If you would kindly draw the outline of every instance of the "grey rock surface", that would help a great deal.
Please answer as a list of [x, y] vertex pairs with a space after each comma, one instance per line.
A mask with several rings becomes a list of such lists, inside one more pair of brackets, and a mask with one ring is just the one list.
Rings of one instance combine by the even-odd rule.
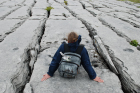
[[36, 1], [36, 5], [35, 3], [34, 7], [39, 8], [47, 8], [45, 7], [49, 5], [50, 4], [46, 2], [48, 1], [44, 0], [34, 0]]
[[12, 7], [8, 7], [4, 6], [5, 7], [0, 7], [0, 19], [4, 19], [4, 18], [15, 10], [19, 8], [19, 6]]
[[6, 17], [6, 19], [27, 19], [25, 18], [29, 17], [29, 11], [30, 11], [28, 6], [24, 6], [20, 8], [11, 14]]
[[[103, 17], [101, 16], [100, 18], [104, 25], [104, 22], [106, 22], [105, 25], [110, 26], [108, 27], [112, 27], [111, 28], [116, 30], [116, 33], [122, 33], [120, 34], [125, 35], [132, 40], [138, 40], [136, 41], [140, 42], [140, 37], [139, 39], [140, 32], [140, 28], [136, 28], [131, 25], [130, 24], [120, 20], [118, 18], [110, 17], [112, 16], [107, 16], [103, 15]], [[115, 24], [114, 22], [115, 20]]]
[[[0, 71], [1, 69], [0, 76], [1, 74], [0, 81], [0, 82], [5, 84], [6, 88], [2, 89], [7, 93], [11, 92], [12, 93], [16, 92], [16, 93], [20, 91], [22, 89], [20, 89], [26, 82], [26, 78], [28, 78], [29, 71], [29, 67], [28, 65], [30, 61], [29, 55], [28, 52], [33, 48], [35, 48], [35, 44], [32, 48], [32, 45], [33, 41], [36, 42], [36, 39], [34, 38], [36, 34], [40, 33], [40, 31], [38, 30], [36, 30], [40, 23], [40, 20], [28, 20], [19, 28], [13, 33], [6, 37], [4, 41], [0, 43], [0, 47], [1, 51], [0, 53], [1, 63], [0, 61], [1, 66]], [[7, 68], [8, 65], [8, 70]], [[27, 28], [29, 29], [26, 29]]]
[[[139, 46], [135, 47], [129, 44], [131, 40], [137, 40], [140, 45], [140, 14], [139, 3], [133, 3], [129, 1], [107, 0], [68, 0], [68, 5], [65, 5], [64, 0], [0, 0], [0, 66], [0, 93], [63, 93], [67, 92], [70, 93], [101, 93], [140, 93], [140, 68], [139, 70], [140, 62], [140, 56]], [[81, 44], [84, 44], [88, 52], [90, 59], [92, 65], [98, 76], [104, 80], [104, 83], [95, 82], [89, 79], [88, 75], [81, 66], [76, 79], [68, 79], [60, 77], [57, 70], [53, 77], [45, 81], [41, 82], [41, 79], [48, 70], [51, 61], [56, 51], [59, 47], [63, 41], [66, 41], [67, 36], [70, 31], [74, 31], [83, 36]], [[50, 15], [45, 8], [51, 5], [54, 9], [50, 10]]]
[[[0, 30], [1, 28], [0, 35], [0, 42], [3, 41], [6, 36], [13, 32], [14, 32], [14, 30], [20, 26], [24, 21], [25, 20], [14, 19], [12, 20], [1, 20], [0, 23]], [[11, 23], [12, 23], [12, 24], [11, 25]]]
[[[43, 30], [47, 18], [43, 15], [42, 14], [43, 17], [37, 20], [36, 20], [32, 18], [28, 19], [31, 15], [32, 16], [31, 10], [33, 6], [35, 3], [35, 1], [33, 1], [29, 4], [27, 4], [26, 0], [12, 0], [10, 1], [6, 1], [2, 3], [1, 2], [0, 8], [1, 14], [0, 19], [0, 37], [1, 41], [0, 46], [0, 59], [1, 57], [0, 65], [2, 66], [0, 69], [1, 70], [0, 75], [1, 75], [0, 80], [0, 93], [20, 93], [22, 92], [24, 87], [29, 80], [30, 78], [31, 71], [33, 70], [33, 66], [40, 48], [39, 43], [40, 41], [44, 30]], [[25, 91], [28, 92], [30, 91]], [[8, 70], [7, 68], [8, 66]]]
[[24, 5], [31, 7], [32, 6], [35, 4], [35, 0], [26, 0], [24, 3]]
[[27, 83], [23, 92], [24, 93], [32, 93], [32, 89], [29, 83]]

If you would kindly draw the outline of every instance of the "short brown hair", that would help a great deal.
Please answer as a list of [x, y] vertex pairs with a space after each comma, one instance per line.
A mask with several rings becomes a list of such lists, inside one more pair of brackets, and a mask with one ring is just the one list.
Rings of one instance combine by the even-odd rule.
[[70, 32], [68, 35], [68, 43], [73, 43], [77, 41], [78, 40], [78, 36], [76, 32]]

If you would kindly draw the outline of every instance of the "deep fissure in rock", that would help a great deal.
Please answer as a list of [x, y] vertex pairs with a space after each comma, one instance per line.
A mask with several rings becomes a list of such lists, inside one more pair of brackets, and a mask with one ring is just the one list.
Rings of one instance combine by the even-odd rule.
[[25, 87], [26, 83], [28, 83], [30, 79], [32, 73], [31, 68], [29, 65], [29, 63], [31, 60], [30, 54], [30, 50], [28, 51], [27, 52], [28, 57], [28, 61], [27, 65], [29, 73], [28, 72], [27, 82], [26, 80], [25, 85], [21, 86], [21, 88], [19, 92], [16, 93], [23, 93], [23, 91]]
[[122, 85], [122, 89], [124, 92], [125, 93], [139, 93], [140, 89], [140, 87], [135, 84], [134, 81], [128, 73], [124, 70], [123, 69], [124, 67], [120, 64], [118, 64], [122, 62], [123, 63], [121, 60], [115, 57], [113, 52], [114, 51], [110, 50], [109, 46], [107, 49], [110, 56], [112, 60], [115, 65], [118, 72], [119, 72], [118, 76], [120, 80]]
[[[45, 21], [40, 29], [41, 29], [41, 33], [42, 32], [40, 36], [38, 36], [38, 43], [40, 47], [41, 40], [44, 34], [45, 30], [45, 26], [46, 20]], [[24, 87], [21, 93], [23, 93], [23, 91], [24, 89], [26, 84], [28, 83], [29, 83], [32, 73], [34, 69], [34, 66], [32, 67], [29, 66], [29, 64], [28, 64], [30, 73], [28, 74], [29, 78], [27, 81], [29, 82], [26, 82], [25, 86], [24, 84]], [[37, 55], [36, 57], [35, 59], [34, 62], [35, 60], [34, 65], [36, 61], [37, 60]], [[30, 59], [31, 59], [31, 53], [29, 53]], [[37, 54], [38, 55], [39, 54], [39, 50], [38, 49]], [[32, 93], [33, 93], [33, 89], [32, 88]], [[32, 60], [30, 60], [30, 61], [31, 61]], [[19, 91], [19, 93], [20, 93], [20, 92]]]
[[85, 9], [86, 9], [84, 4], [80, 2], [84, 10]]
[[48, 11], [48, 19], [50, 15], [50, 11]]
[[38, 1], [34, 1], [33, 5], [32, 6], [29, 10], [29, 15], [31, 18], [32, 14], [32, 9], [36, 3]]
[[29, 14], [30, 18], [32, 15], [32, 11], [30, 9]]
[[[41, 21], [40, 27], [39, 25], [37, 29], [36, 29], [38, 33], [35, 35], [33, 40], [36, 40], [34, 41], [36, 42], [32, 41], [34, 42], [33, 44], [33, 48], [32, 46], [28, 46], [25, 50], [22, 56], [22, 59], [20, 63], [20, 68], [19, 66], [18, 70], [13, 77], [12, 76], [11, 82], [15, 91], [15, 93], [23, 93], [23, 91], [25, 87], [25, 86], [30, 80], [34, 67], [34, 63], [33, 65], [33, 66], [30, 66], [31, 61], [35, 61], [33, 62], [35, 63], [37, 59], [37, 56], [39, 52], [39, 51], [38, 47], [37, 50], [35, 47], [39, 45], [40, 47], [40, 43], [44, 33], [45, 29], [46, 18], [45, 20], [44, 18], [43, 22]], [[32, 55], [31, 51], [32, 53], [32, 51], [36, 53], [37, 54]], [[20, 82], [17, 80], [21, 80], [21, 76], [22, 78], [22, 82]], [[36, 57], [34, 58], [31, 57]]]

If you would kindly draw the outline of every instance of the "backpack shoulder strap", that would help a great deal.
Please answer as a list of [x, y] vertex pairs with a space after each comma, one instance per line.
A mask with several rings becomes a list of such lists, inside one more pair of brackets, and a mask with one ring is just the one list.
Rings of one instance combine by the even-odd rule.
[[66, 52], [70, 52], [70, 48], [69, 48], [68, 44], [64, 43], [64, 54]]
[[79, 45], [75, 53], [79, 54], [80, 56], [83, 49], [84, 45], [80, 44], [82, 45]]

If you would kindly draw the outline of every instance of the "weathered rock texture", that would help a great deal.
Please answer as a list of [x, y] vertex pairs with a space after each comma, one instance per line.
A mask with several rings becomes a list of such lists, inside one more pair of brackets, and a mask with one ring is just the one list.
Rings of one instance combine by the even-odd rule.
[[[6, 1], [1, 4], [0, 9], [2, 14], [0, 22], [1, 28], [0, 36], [1, 40], [0, 47], [0, 60], [1, 58], [0, 64], [1, 66], [0, 71], [1, 69], [0, 76], [1, 74], [0, 79], [0, 93], [20, 93], [23, 91], [25, 84], [29, 81], [35, 61], [37, 57], [38, 52], [39, 54], [40, 47], [39, 43], [40, 43], [43, 33], [44, 33], [45, 23], [47, 19], [47, 17], [46, 19], [47, 14], [46, 10], [44, 10], [45, 14], [40, 20], [34, 20], [29, 18], [35, 17], [33, 16], [31, 11], [33, 6], [34, 6], [35, 2], [34, 0], [24, 0], [8, 0], [10, 1]], [[45, 6], [44, 9], [46, 8]]]
[[[64, 0], [0, 0], [0, 66], [0, 93], [64, 93], [68, 92], [69, 93], [140, 93], [140, 68], [139, 70], [140, 62], [140, 56], [139, 46], [137, 47], [130, 45], [131, 40], [136, 40], [140, 43], [140, 9], [137, 8], [140, 4], [133, 4], [132, 2], [126, 1], [125, 2], [114, 0], [67, 0], [69, 5], [65, 5]], [[83, 36], [81, 44], [84, 44], [88, 51], [91, 63], [98, 76], [104, 80], [104, 83], [99, 83], [89, 79], [88, 75], [85, 71], [81, 65], [78, 75], [75, 79], [68, 79], [60, 77], [58, 71], [55, 72], [54, 76], [49, 79], [45, 81], [41, 82], [41, 79], [47, 72], [53, 56], [61, 44], [67, 38], [68, 32], [74, 31]], [[51, 10], [50, 14], [44, 9], [49, 6], [55, 8]]]

